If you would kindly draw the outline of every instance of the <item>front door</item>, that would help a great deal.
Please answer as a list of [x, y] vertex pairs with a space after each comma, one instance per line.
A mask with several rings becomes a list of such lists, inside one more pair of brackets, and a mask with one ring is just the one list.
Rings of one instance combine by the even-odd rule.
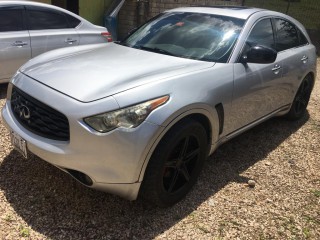
[[[229, 120], [229, 132], [232, 132], [249, 124], [260, 118], [264, 117], [276, 109], [281, 105], [279, 99], [284, 89], [277, 88], [282, 80], [282, 60], [278, 57], [274, 63], [270, 64], [240, 63], [236, 63], [234, 66], [234, 89], [232, 107], [232, 116]], [[271, 48], [275, 48], [275, 41], [273, 31], [272, 22], [270, 18], [264, 18], [257, 22], [251, 31], [246, 41], [242, 54], [245, 54], [248, 49], [249, 48], [256, 45], [262, 45]]]

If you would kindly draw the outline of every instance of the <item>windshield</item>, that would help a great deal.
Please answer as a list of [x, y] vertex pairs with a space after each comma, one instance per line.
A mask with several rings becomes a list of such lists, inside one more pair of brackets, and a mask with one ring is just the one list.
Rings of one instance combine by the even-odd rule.
[[120, 44], [135, 48], [184, 58], [188, 58], [205, 61], [218, 62], [227, 62], [244, 23], [244, 20], [230, 17], [207, 14], [199, 13], [192, 13], [171, 12], [165, 13], [146, 23], [120, 43]]

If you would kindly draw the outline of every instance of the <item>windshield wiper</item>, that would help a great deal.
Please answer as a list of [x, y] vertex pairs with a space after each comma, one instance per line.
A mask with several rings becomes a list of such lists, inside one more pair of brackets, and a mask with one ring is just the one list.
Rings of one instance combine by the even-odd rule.
[[170, 52], [163, 49], [158, 48], [154, 47], [156, 48], [141, 46], [137, 46], [136, 48], [143, 50], [144, 50], [157, 53], [168, 55], [172, 56], [176, 56], [176, 55]]

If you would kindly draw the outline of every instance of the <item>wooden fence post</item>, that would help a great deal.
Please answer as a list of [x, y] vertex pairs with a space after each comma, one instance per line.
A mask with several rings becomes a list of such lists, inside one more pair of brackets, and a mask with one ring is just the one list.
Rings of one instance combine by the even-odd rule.
[[287, 15], [290, 7], [291, 1], [292, 0], [288, 0], [287, 9], [286, 8], [286, 13]]

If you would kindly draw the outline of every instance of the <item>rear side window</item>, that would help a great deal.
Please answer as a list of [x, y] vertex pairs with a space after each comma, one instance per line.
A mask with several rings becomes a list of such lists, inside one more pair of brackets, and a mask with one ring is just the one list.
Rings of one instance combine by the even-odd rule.
[[300, 46], [307, 45], [309, 43], [307, 39], [303, 33], [298, 29], [297, 29], [299, 37], [299, 41], [300, 45], [299, 43]]
[[259, 21], [253, 28], [247, 40], [247, 45], [252, 46], [258, 45], [262, 45], [271, 48], [275, 49], [275, 42], [274, 37], [271, 20], [269, 17], [268, 19], [264, 19]]
[[60, 12], [47, 9], [28, 9], [28, 15], [27, 13], [28, 19], [29, 29], [32, 30], [56, 29], [70, 28], [69, 27], [69, 26], [66, 15], [64, 13], [60, 13]]
[[276, 49], [277, 51], [281, 51], [296, 47], [300, 45], [299, 40], [297, 29], [293, 24], [285, 20], [281, 19], [275, 19], [275, 23], [277, 34], [277, 40]]
[[74, 28], [78, 26], [79, 25], [81, 21], [78, 19], [70, 15], [66, 14], [67, 20], [68, 18], [69, 26], [70, 28]]
[[0, 32], [19, 31], [24, 30], [23, 19], [23, 13], [21, 9], [9, 9], [3, 8], [5, 9], [0, 9]]

